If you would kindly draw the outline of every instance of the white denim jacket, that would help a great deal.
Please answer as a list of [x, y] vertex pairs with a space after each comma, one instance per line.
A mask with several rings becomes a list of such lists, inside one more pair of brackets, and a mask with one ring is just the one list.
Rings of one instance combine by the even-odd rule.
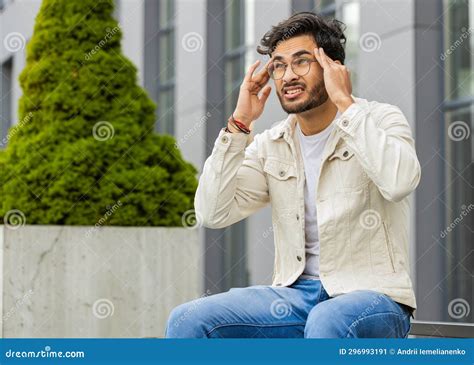
[[[373, 290], [387, 295], [396, 301], [416, 309], [416, 302], [410, 277], [408, 240], [410, 212], [408, 195], [416, 188], [420, 180], [421, 169], [416, 153], [410, 127], [401, 110], [395, 106], [352, 96], [356, 102], [337, 118], [322, 155], [316, 202], [320, 243], [320, 280], [331, 297], [358, 290]], [[288, 118], [258, 135], [220, 131], [211, 155], [205, 162], [194, 201], [196, 214], [204, 226], [211, 228], [222, 228], [242, 220], [271, 202], [275, 250], [274, 270], [272, 286], [289, 286], [301, 275], [305, 267], [304, 194], [305, 174], [298, 139], [295, 133], [296, 117], [290, 113]]]

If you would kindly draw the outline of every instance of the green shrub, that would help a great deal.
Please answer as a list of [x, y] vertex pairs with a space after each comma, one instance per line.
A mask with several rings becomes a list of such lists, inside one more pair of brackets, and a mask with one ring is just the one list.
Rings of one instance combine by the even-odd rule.
[[27, 224], [95, 225], [113, 206], [120, 206], [102, 223], [108, 225], [141, 226], [182, 226], [182, 214], [192, 208], [195, 190], [197, 186], [196, 169], [183, 159], [173, 137], [154, 133], [155, 105], [137, 83], [137, 68], [121, 53], [120, 44], [122, 33], [113, 15], [113, 0], [44, 0], [36, 20], [34, 33], [27, 47], [27, 63], [20, 77], [23, 94], [19, 104], [19, 123], [10, 130], [8, 146], [0, 155], [0, 214], [4, 216], [13, 209], [23, 211]]

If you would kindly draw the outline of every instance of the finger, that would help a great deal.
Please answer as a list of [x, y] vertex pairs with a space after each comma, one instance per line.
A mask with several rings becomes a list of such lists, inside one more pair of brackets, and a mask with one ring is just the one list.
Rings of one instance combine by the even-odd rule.
[[326, 69], [332, 66], [325, 54], [322, 48], [320, 48], [319, 51], [320, 56], [323, 63]]
[[258, 93], [269, 81], [270, 79], [270, 77], [267, 73], [267, 76], [263, 75], [257, 80], [254, 80], [254, 88], [256, 88]]
[[320, 65], [323, 69], [326, 67], [327, 67], [327, 63], [323, 58], [320, 51], [320, 48], [315, 48], [314, 50], [314, 54], [316, 59]]
[[244, 78], [244, 81], [251, 81], [252, 77], [253, 74], [255, 70], [258, 66], [260, 62], [260, 60], [257, 60], [250, 66]]
[[265, 64], [259, 72], [259, 74], [267, 74], [268, 76], [268, 72], [267, 70], [268, 66], [272, 63], [273, 60], [270, 58]]
[[253, 81], [254, 81], [262, 85], [263, 87], [264, 83], [261, 82], [268, 80], [270, 77], [270, 76], [267, 69], [270, 64], [272, 60], [270, 58], [258, 73], [253, 77]]
[[268, 85], [264, 87], [261, 94], [259, 98], [259, 102], [260, 100], [264, 105], [271, 92], [271, 87], [272, 86]]

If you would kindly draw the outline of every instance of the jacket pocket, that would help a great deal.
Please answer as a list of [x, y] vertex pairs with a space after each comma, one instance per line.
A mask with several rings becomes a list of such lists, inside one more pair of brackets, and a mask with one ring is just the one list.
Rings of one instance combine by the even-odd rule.
[[296, 203], [297, 173], [295, 164], [280, 160], [271, 158], [266, 160], [263, 167], [263, 170], [266, 176], [270, 198], [273, 208], [274, 209], [281, 210], [296, 207]]
[[394, 258], [393, 249], [390, 238], [387, 226], [384, 220], [382, 223], [384, 232], [385, 242], [386, 247], [390, 261], [392, 272], [396, 272], [394, 264]]
[[369, 182], [369, 178], [358, 161], [353, 151], [348, 146], [344, 145], [337, 148], [328, 158], [328, 168], [333, 169], [336, 179], [334, 188], [344, 191], [360, 188]]
[[296, 169], [294, 165], [290, 163], [283, 161], [275, 159], [266, 159], [264, 166], [264, 172], [268, 174], [275, 179], [280, 181], [288, 179], [292, 177], [296, 177]]
[[263, 170], [266, 175], [271, 203], [272, 215], [272, 220], [275, 228], [274, 232], [276, 243], [284, 247], [295, 246], [299, 248], [301, 244], [302, 216], [298, 209], [297, 180], [297, 173], [296, 164], [274, 158], [269, 158], [264, 163]]

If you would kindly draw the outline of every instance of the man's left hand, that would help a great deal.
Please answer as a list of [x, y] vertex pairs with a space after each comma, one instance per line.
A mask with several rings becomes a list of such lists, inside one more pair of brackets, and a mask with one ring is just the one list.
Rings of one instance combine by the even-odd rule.
[[352, 91], [352, 86], [350, 78], [350, 72], [347, 67], [341, 64], [340, 61], [335, 61], [325, 54], [323, 48], [314, 48], [314, 54], [317, 60], [323, 69], [323, 74], [326, 90], [330, 99], [337, 107], [342, 114], [354, 101], [351, 95]]

